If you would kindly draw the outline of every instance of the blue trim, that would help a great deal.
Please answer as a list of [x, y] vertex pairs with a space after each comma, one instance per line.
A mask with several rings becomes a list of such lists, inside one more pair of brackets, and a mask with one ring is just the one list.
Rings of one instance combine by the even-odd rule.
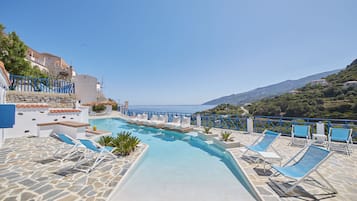
[[22, 76], [10, 74], [9, 78], [10, 82], [9, 90], [14, 90], [19, 91], [34, 92], [55, 93], [70, 94], [74, 94], [75, 92], [75, 87], [74, 83], [67, 81], [63, 80], [59, 80], [48, 78], [38, 78], [34, 77]]

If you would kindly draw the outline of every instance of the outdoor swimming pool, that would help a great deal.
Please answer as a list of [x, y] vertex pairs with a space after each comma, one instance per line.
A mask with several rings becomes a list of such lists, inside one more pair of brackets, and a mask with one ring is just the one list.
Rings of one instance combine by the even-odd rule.
[[119, 190], [113, 194], [112, 200], [131, 201], [158, 201], [162, 200], [183, 201], [206, 201], [255, 200], [254, 194], [245, 180], [229, 153], [215, 144], [208, 144], [200, 138], [180, 133], [147, 127], [136, 126], [119, 119], [98, 119], [90, 121], [91, 125], [96, 125], [97, 128], [111, 131], [115, 135], [121, 131], [130, 131], [135, 136], [139, 137], [142, 142], [149, 145], [149, 149], [132, 173], [122, 184]]

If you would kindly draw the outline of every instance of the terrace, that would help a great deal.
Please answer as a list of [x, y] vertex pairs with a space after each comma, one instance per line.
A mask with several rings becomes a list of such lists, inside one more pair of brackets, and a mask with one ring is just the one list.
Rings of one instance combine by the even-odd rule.
[[122, 179], [125, 174], [132, 165], [146, 149], [145, 145], [140, 146], [134, 153], [127, 157], [120, 157], [109, 162], [106, 162], [89, 174], [70, 169], [75, 161], [67, 161], [61, 162], [53, 159], [53, 154], [59, 146], [61, 142], [52, 137], [34, 138], [20, 137], [16, 138], [7, 139], [4, 145], [0, 150], [0, 196], [2, 200], [99, 200], [106, 200], [113, 190]]
[[[353, 200], [357, 195], [357, 189], [354, 187], [357, 180], [357, 174], [354, 172], [357, 167], [357, 155], [353, 153], [349, 156], [344, 153], [335, 152], [319, 169], [319, 171], [337, 190], [338, 194], [333, 194], [316, 187], [302, 183], [299, 186], [293, 193], [286, 195], [278, 188], [267, 179], [272, 173], [271, 169], [264, 172], [262, 164], [258, 164], [252, 163], [241, 156], [245, 149], [242, 147], [229, 148], [228, 150], [234, 157], [236, 161], [244, 171], [248, 178], [262, 198], [264, 200], [335, 200]], [[273, 145], [277, 152], [282, 155], [282, 165], [303, 147], [288, 145], [291, 141], [290, 137], [282, 136]], [[232, 135], [235, 139], [239, 140], [242, 145], [251, 145], [260, 134], [256, 133], [252, 134], [245, 134], [239, 131], [233, 131]], [[220, 134], [224, 129], [213, 129], [212, 133]], [[312, 174], [312, 178], [318, 178], [317, 174]], [[354, 152], [356, 151], [356, 144], [353, 147]], [[266, 169], [270, 169], [268, 165]], [[280, 163], [273, 163], [277, 165]]]
[[[0, 196], [6, 200], [26, 200], [30, 199], [41, 200], [107, 200], [126, 174], [140, 158], [148, 146], [142, 145], [131, 155], [127, 157], [120, 157], [112, 161], [106, 161], [88, 175], [81, 172], [69, 170], [74, 161], [67, 161], [62, 164], [51, 157], [59, 145], [59, 141], [50, 137], [31, 138], [23, 137], [7, 139], [0, 151]], [[265, 173], [261, 164], [252, 163], [241, 157], [244, 147], [234, 147], [227, 149], [232, 155], [262, 200], [353, 200], [357, 195], [357, 191], [354, 187], [357, 175], [353, 173], [357, 166], [357, 156], [353, 152], [351, 156], [337, 152], [318, 169], [337, 190], [339, 194], [333, 194], [306, 184], [301, 184], [292, 194], [286, 195], [268, 181], [268, 176], [272, 173], [268, 167]], [[247, 122], [247, 119], [237, 119], [237, 125], [229, 129], [218, 126], [223, 124], [218, 124], [217, 117], [207, 119], [217, 119], [209, 123], [202, 118], [202, 125], [216, 123], [216, 128], [212, 129], [213, 134], [219, 135], [223, 131], [230, 131], [235, 140], [239, 141], [241, 145], [249, 145], [260, 135], [258, 132], [246, 133], [247, 127], [243, 122]], [[272, 145], [283, 157], [283, 163], [302, 148], [290, 145], [290, 136], [282, 136]], [[285, 129], [281, 122], [288, 124], [287, 120], [282, 121], [269, 119], [265, 127], [261, 126], [262, 117], [259, 123], [255, 122], [254, 131], [266, 128]], [[112, 115], [92, 118], [107, 118], [112, 117], [129, 118], [113, 111]], [[202, 132], [203, 128], [196, 128], [196, 132]], [[330, 125], [337, 125], [336, 122], [330, 121]], [[194, 116], [191, 122], [197, 123]], [[353, 145], [353, 151], [357, 147]], [[353, 125], [350, 120], [349, 125]], [[231, 129], [240, 127], [236, 130]]]

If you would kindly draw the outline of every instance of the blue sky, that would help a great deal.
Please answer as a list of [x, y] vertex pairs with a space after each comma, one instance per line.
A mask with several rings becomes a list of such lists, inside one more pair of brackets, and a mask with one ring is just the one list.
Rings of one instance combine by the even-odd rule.
[[107, 0], [100, 1], [88, 0], [41, 0], [25, 1], [13, 0], [1, 2], [0, 23], [5, 24], [7, 32], [15, 31], [27, 45], [41, 52], [47, 52], [60, 56], [73, 66], [78, 73], [96, 76], [99, 80], [104, 79], [104, 91], [107, 96], [120, 101], [128, 100], [130, 104], [199, 104], [217, 97], [243, 92], [289, 79], [296, 79], [312, 74], [345, 67], [357, 57], [357, 37], [356, 14], [357, 0], [298, 0], [294, 1], [278, 0], [263, 1], [215, 0]]

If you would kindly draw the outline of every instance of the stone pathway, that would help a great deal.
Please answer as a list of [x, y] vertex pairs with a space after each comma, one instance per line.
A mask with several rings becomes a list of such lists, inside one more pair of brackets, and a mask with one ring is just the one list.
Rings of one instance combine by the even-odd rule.
[[[262, 164], [252, 163], [244, 157], [242, 159], [242, 154], [245, 149], [241, 147], [229, 149], [237, 162], [244, 171], [263, 199], [269, 201], [281, 200], [286, 201], [307, 200], [348, 201], [352, 201], [357, 199], [357, 149], [355, 144], [353, 147], [353, 152], [350, 157], [344, 153], [336, 152], [324, 163], [320, 166], [318, 170], [334, 187], [338, 191], [337, 195], [332, 193], [304, 183], [299, 184], [297, 188], [291, 194], [287, 195], [269, 181], [268, 178], [272, 173], [268, 164], [267, 166], [267, 171], [264, 173]], [[302, 146], [290, 146], [290, 137], [281, 137], [272, 145], [283, 158], [282, 163], [283, 164], [299, 151], [302, 149]], [[244, 145], [251, 145], [257, 138], [261, 134], [244, 134], [241, 132], [233, 131], [233, 137]], [[315, 173], [311, 174], [311, 176], [318, 181], [324, 184], [317, 174]], [[222, 129], [212, 129], [213, 133], [221, 133]], [[286, 179], [282, 181], [287, 181]]]
[[8, 201], [13, 200], [54, 200], [59, 201], [82, 200], [106, 200], [115, 187], [133, 163], [145, 149], [146, 145], [142, 145], [133, 153], [129, 156], [125, 157], [119, 157], [114, 160], [103, 161], [97, 168], [88, 174], [75, 170], [71, 168], [75, 162], [70, 160], [61, 162], [53, 158], [53, 154], [56, 150], [58, 146], [62, 145], [61, 142], [51, 137], [41, 138], [24, 138], [18, 138], [6, 139], [4, 146], [0, 150], [0, 200]]

